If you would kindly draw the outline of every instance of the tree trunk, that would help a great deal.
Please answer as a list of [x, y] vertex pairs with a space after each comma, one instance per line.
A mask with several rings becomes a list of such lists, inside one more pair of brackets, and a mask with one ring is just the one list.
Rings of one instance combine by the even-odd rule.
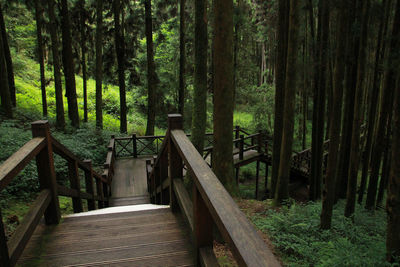
[[[186, 84], [185, 81], [185, 69], [186, 61], [185, 40], [185, 4], [186, 0], [180, 0], [180, 60], [179, 65], [180, 63], [179, 74], [179, 82], [178, 103], [178, 111], [183, 117], [184, 113], [185, 91]], [[206, 59], [207, 61], [207, 56]]]
[[123, 30], [121, 30], [120, 19], [121, 8], [121, 4], [120, 0], [114, 0], [113, 2], [115, 30], [115, 48], [117, 57], [118, 69], [118, 75], [120, 94], [120, 133], [127, 133], [127, 112], [126, 99], [125, 78], [125, 66], [124, 62], [125, 52], [125, 43]]
[[234, 195], [238, 193], [238, 189], [234, 179], [233, 162], [233, 157], [231, 156], [233, 152], [233, 0], [214, 0], [214, 61], [214, 117], [213, 121], [214, 135], [214, 145], [212, 166], [215, 173], [227, 190]]
[[274, 127], [273, 142], [272, 163], [271, 186], [271, 198], [275, 198], [275, 194], [279, 171], [281, 146], [283, 125], [283, 118], [285, 95], [285, 82], [287, 53], [288, 31], [288, 24], [289, 0], [279, 0], [278, 36], [278, 44], [275, 77], [275, 86], [276, 90], [275, 95]]
[[86, 56], [86, 42], [85, 23], [86, 19], [85, 12], [85, 0], [81, 0], [79, 1], [80, 11], [80, 24], [81, 46], [81, 50], [82, 56], [81, 60], [82, 68], [83, 92], [84, 106], [84, 122], [88, 122], [88, 113], [87, 92], [87, 77]]
[[43, 6], [42, 8], [41, 3], [39, 0], [35, 0], [35, 13], [37, 33], [37, 39], [38, 59], [40, 67], [40, 80], [41, 84], [42, 106], [42, 112], [44, 117], [47, 117], [48, 112], [47, 109], [46, 86], [45, 75], [45, 73], [44, 56], [43, 49], [44, 51], [43, 44], [42, 27], [43, 23], [42, 18], [43, 20]]
[[151, 0], [145, 0], [145, 30], [146, 34], [147, 56], [147, 70], [148, 92], [148, 105], [147, 120], [146, 135], [154, 135], [155, 120], [156, 112], [156, 98], [155, 100], [156, 92], [156, 83], [155, 68], [153, 48], [152, 25], [152, 17], [151, 4]]
[[283, 119], [283, 129], [281, 145], [279, 172], [275, 198], [276, 205], [280, 203], [284, 200], [289, 198], [289, 189], [288, 191], [291, 166], [292, 146], [293, 140], [295, 99], [298, 83], [297, 79], [299, 73], [297, 63], [299, 44], [299, 29], [300, 5], [300, 1], [295, 0], [291, 0], [290, 4], [288, 42], [285, 85], [285, 100]]
[[[385, 142], [384, 138], [386, 130], [387, 120], [392, 109], [393, 90], [396, 86], [396, 75], [398, 71], [399, 58], [398, 49], [400, 46], [400, 30], [398, 26], [400, 23], [400, 12], [399, 8], [400, 2], [397, 0], [397, 7], [393, 25], [393, 27], [390, 45], [385, 66], [387, 66], [385, 73], [381, 103], [377, 132], [371, 160], [371, 171], [366, 202], [366, 209], [375, 209], [376, 195], [381, 159], [384, 148]], [[393, 145], [393, 154], [392, 161], [399, 159], [393, 156], [398, 154]], [[396, 122], [398, 122], [395, 117], [395, 127], [397, 127]], [[400, 164], [396, 163], [394, 164], [398, 165]]]
[[368, 25], [369, 18], [370, 0], [365, 0], [362, 4], [362, 23], [358, 59], [358, 66], [356, 90], [356, 95], [354, 107], [354, 115], [352, 133], [350, 157], [350, 162], [348, 174], [348, 181], [347, 198], [345, 210], [345, 216], [349, 217], [353, 215], [355, 209], [357, 184], [360, 156], [360, 129], [362, 122], [362, 112], [363, 110], [362, 105], [363, 101], [364, 81], [366, 61], [366, 56]]
[[193, 103], [192, 122], [192, 142], [201, 155], [204, 147], [204, 137], [206, 129], [207, 95], [207, 49], [208, 45], [207, 32], [207, 2], [204, 0], [196, 0], [195, 3], [195, 62], [194, 85]]
[[[392, 150], [391, 163], [391, 167], [388, 188], [387, 204], [386, 208], [388, 216], [387, 229], [387, 238], [386, 242], [387, 254], [387, 260], [390, 262], [394, 262], [395, 258], [400, 259], [400, 165], [398, 161], [400, 157], [400, 83], [398, 82], [395, 88], [395, 100], [393, 114], [394, 122]], [[391, 44], [389, 56], [389, 60], [394, 60], [390, 63], [398, 63], [395, 65], [389, 65], [388, 75], [390, 79], [397, 67], [398, 72], [398, 65], [400, 58], [398, 51], [400, 39], [400, 30], [398, 26], [400, 23], [400, 1], [397, 1], [395, 17], [394, 19]], [[390, 85], [389, 80], [385, 85]]]
[[103, 0], [97, 0], [96, 7], [96, 16], [97, 18], [95, 47], [96, 51], [96, 109], [96, 129], [103, 129], [102, 105], [102, 84], [103, 68], [102, 63], [103, 65], [102, 57], [103, 35]]
[[347, 35], [349, 12], [348, 14], [349, 7], [348, 0], [342, 0], [337, 7], [339, 11], [337, 19], [338, 23], [336, 37], [337, 42], [334, 77], [332, 106], [329, 133], [329, 150], [327, 168], [325, 180], [325, 186], [323, 192], [321, 220], [321, 229], [331, 229], [332, 213], [335, 195], [335, 190], [336, 172], [337, 168], [340, 137], [341, 121], [342, 108], [343, 88], [345, 66], [343, 58], [345, 57], [345, 47]]
[[14, 73], [12, 59], [8, 42], [7, 34], [1, 5], [0, 6], [0, 28], [2, 37], [4, 57], [5, 59], [7, 70], [8, 88], [9, 88], [11, 100], [14, 107], [16, 106], [16, 91], [14, 77]]
[[54, 0], [47, 0], [48, 5], [49, 27], [51, 39], [51, 46], [53, 57], [54, 82], [55, 86], [56, 108], [56, 122], [57, 128], [61, 129], [65, 129], [65, 122], [63, 100], [62, 86], [60, 66], [59, 51], [59, 44], [57, 32], [57, 27], [55, 14], [54, 9], [55, 4]]
[[387, 129], [385, 138], [385, 142], [384, 155], [382, 165], [382, 171], [381, 178], [379, 182], [379, 187], [376, 205], [377, 206], [382, 204], [383, 196], [384, 198], [384, 193], [387, 187], [389, 177], [391, 160], [391, 145], [392, 123], [392, 113], [390, 113], [390, 115], [388, 119]]
[[376, 100], [379, 99], [380, 89], [380, 81], [381, 73], [380, 69], [381, 63], [383, 59], [383, 54], [384, 48], [382, 48], [382, 40], [386, 35], [387, 22], [389, 15], [388, 13], [390, 5], [391, 0], [383, 0], [382, 7], [380, 14], [380, 22], [377, 45], [375, 57], [373, 83], [371, 98], [368, 117], [368, 122], [367, 138], [365, 148], [361, 180], [358, 199], [358, 203], [361, 204], [362, 202], [367, 180], [371, 156], [372, 144], [373, 139], [375, 131], [375, 127], [377, 108]]
[[62, 7], [61, 10], [62, 20], [61, 18], [62, 38], [62, 58], [64, 69], [66, 92], [68, 103], [68, 112], [71, 123], [72, 126], [78, 128], [79, 126], [79, 117], [77, 101], [76, 88], [74, 66], [74, 62], [72, 50], [72, 43], [70, 27], [70, 23], [68, 7], [68, 0], [61, 0]]
[[5, 56], [3, 41], [2, 35], [0, 35], [0, 69], [3, 71], [0, 71], [0, 87], [1, 105], [1, 109], [7, 117], [11, 118], [13, 117], [12, 102], [9, 87], [7, 71]]

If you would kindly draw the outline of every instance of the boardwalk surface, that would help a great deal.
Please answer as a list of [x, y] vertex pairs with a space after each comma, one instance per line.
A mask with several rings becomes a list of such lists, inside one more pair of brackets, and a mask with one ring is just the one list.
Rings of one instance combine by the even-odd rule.
[[36, 231], [19, 261], [18, 266], [193, 266], [193, 260], [192, 249], [186, 227], [180, 216], [172, 213], [169, 208], [165, 208], [140, 211], [117, 213], [108, 213], [111, 208], [104, 210], [105, 214], [89, 215], [81, 214], [77, 217], [66, 217], [60, 225], [48, 227], [41, 226]]

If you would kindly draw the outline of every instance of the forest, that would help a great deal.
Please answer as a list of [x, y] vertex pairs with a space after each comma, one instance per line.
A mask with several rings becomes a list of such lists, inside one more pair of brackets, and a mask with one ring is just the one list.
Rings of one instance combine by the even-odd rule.
[[[53, 135], [82, 159], [92, 158], [94, 169], [102, 169], [110, 137], [149, 136], [164, 135], [168, 129], [167, 114], [182, 114], [183, 128], [201, 156], [209, 151], [208, 133], [212, 133], [212, 170], [247, 217], [255, 226], [284, 266], [400, 266], [400, 0], [174, 0], [0, 0], [0, 164], [4, 162], [31, 138], [31, 122], [48, 119]], [[6, 189], [0, 189], [0, 221], [3, 217], [6, 237], [10, 237], [30, 207], [26, 202], [35, 198], [40, 190], [35, 163], [30, 163]], [[239, 148], [239, 132], [232, 131], [236, 126], [250, 134], [258, 133], [265, 142], [266, 169], [260, 168], [260, 160], [237, 168], [231, 155]], [[214, 248], [220, 266], [237, 266], [227, 245], [221, 241]], [[54, 157], [57, 178], [68, 184], [68, 168], [59, 157]], [[59, 196], [62, 214], [72, 213], [72, 202]], [[194, 184], [189, 173], [185, 178], [185, 185], [189, 190]]]

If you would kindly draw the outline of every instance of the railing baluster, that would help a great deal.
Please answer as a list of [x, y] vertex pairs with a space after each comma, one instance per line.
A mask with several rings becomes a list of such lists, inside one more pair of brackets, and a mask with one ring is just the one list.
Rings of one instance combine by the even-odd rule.
[[68, 162], [68, 169], [70, 184], [71, 188], [76, 190], [78, 195], [77, 197], [72, 197], [73, 207], [74, 213], [78, 213], [83, 211], [82, 198], [81, 200], [80, 193], [80, 182], [78, 170], [78, 162], [74, 160]]
[[57, 192], [57, 186], [55, 170], [54, 165], [53, 150], [51, 140], [50, 130], [48, 121], [39, 121], [32, 123], [32, 137], [46, 137], [46, 146], [36, 157], [36, 162], [39, 180], [41, 189], [50, 189], [52, 199], [48, 207], [45, 212], [45, 220], [47, 224], [58, 224], [60, 220], [61, 216], [58, 197]]
[[98, 196], [100, 200], [98, 200], [98, 207], [99, 209], [104, 208], [104, 201], [103, 190], [102, 181], [100, 179], [96, 179], [96, 184], [97, 196]]
[[10, 265], [10, 260], [8, 251], [7, 240], [5, 233], [5, 228], [3, 222], [1, 208], [0, 211], [0, 267], [9, 267]]
[[108, 178], [104, 173], [102, 176], [104, 180], [108, 182], [102, 182], [103, 189], [104, 205], [105, 207], [109, 207], [109, 200], [108, 202], [109, 196], [109, 189]]
[[89, 168], [89, 170], [85, 170], [85, 182], [86, 192], [92, 195], [93, 197], [93, 199], [89, 199], [87, 200], [88, 210], [94, 210], [96, 209], [95, 205], [94, 196], [94, 185], [93, 180], [92, 161], [90, 160], [84, 160], [84, 162]]
[[244, 135], [240, 135], [239, 151], [239, 159], [242, 160], [243, 160], [244, 154]]
[[137, 137], [135, 132], [132, 136], [133, 144], [133, 157], [136, 158], [137, 158]]
[[[235, 126], [235, 139], [238, 139], [240, 134], [240, 126]], [[239, 144], [237, 143], [235, 143], [235, 147], [238, 148]]]
[[166, 205], [170, 204], [169, 203], [169, 190], [165, 189], [163, 189], [163, 184], [166, 179], [168, 179], [168, 155], [166, 150], [161, 156], [160, 161], [160, 174], [161, 194], [161, 204]]

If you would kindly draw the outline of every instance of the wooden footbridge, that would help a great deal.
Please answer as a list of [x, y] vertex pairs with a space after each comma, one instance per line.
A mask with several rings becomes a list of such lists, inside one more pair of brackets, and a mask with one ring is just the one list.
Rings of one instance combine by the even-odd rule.
[[[36, 162], [40, 192], [22, 221], [12, 236], [7, 240], [0, 211], [0, 266], [171, 266], [219, 266], [213, 251], [214, 235], [218, 232], [228, 245], [239, 266], [280, 266], [280, 263], [238, 207], [212, 171], [207, 161], [208, 154], [200, 155], [182, 129], [182, 119], [180, 115], [168, 115], [168, 129], [165, 137], [127, 138], [112, 138], [109, 145], [104, 171], [101, 175], [94, 170], [89, 160], [82, 161], [63, 145], [51, 136], [48, 122], [40, 121], [32, 124], [33, 138], [3, 163], [0, 167], [0, 192], [34, 159]], [[239, 167], [250, 160], [250, 154], [259, 154], [257, 158], [261, 160], [261, 154], [269, 154], [261, 151], [261, 142], [254, 141], [259, 137], [254, 136], [250, 137], [239, 137], [235, 144], [237, 151], [235, 166]], [[65, 159], [69, 174], [69, 186], [63, 186], [57, 181], [54, 163], [54, 153]], [[61, 218], [58, 196], [71, 197], [75, 214]], [[193, 180], [193, 193], [191, 199], [183, 184], [183, 172], [189, 172]], [[144, 156], [146, 150], [156, 150], [157, 157], [151, 158]], [[132, 155], [127, 155], [128, 151], [132, 148]], [[246, 139], [250, 145], [245, 144]]]

